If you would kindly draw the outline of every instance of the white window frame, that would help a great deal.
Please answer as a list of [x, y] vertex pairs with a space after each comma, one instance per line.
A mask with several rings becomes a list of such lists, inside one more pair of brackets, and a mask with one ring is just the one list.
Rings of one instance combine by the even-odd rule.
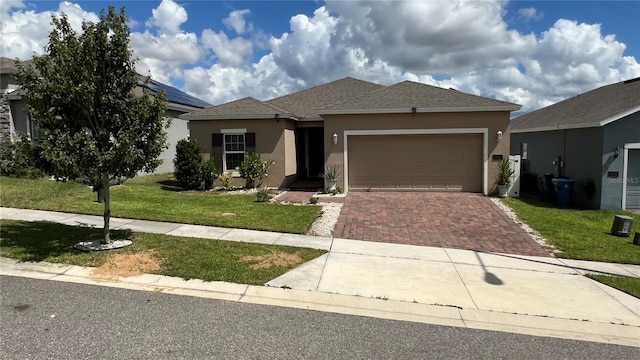
[[[246, 139], [245, 134], [247, 133], [247, 129], [221, 129], [220, 133], [223, 135], [223, 145], [222, 143], [223, 150], [223, 154], [222, 158], [224, 171], [231, 171], [234, 177], [239, 177], [240, 175], [239, 171], [235, 168], [231, 169], [228, 168], [226, 155], [229, 154], [246, 153]], [[243, 135], [244, 151], [227, 151], [226, 148], [227, 141], [226, 136], [229, 135]]]

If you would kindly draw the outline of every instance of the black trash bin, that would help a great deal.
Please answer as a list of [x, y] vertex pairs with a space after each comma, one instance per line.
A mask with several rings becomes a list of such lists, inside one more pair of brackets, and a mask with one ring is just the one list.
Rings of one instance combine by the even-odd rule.
[[553, 182], [554, 176], [549, 174], [541, 176], [538, 177], [538, 189], [540, 196], [541, 201], [546, 202], [553, 202], [555, 199], [555, 191]]

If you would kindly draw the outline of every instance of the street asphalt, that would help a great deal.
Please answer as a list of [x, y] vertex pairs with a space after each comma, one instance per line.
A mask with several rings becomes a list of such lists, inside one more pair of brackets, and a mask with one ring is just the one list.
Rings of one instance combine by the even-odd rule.
[[637, 358], [638, 349], [633, 347], [426, 324], [279, 307], [250, 304], [167, 294], [0, 275], [1, 300], [0, 359], [630, 359]]
[[[634, 297], [585, 277], [586, 272], [640, 277], [640, 266], [579, 261], [546, 257], [535, 257], [423, 246], [415, 246], [244, 230], [114, 218], [111, 226], [136, 231], [247, 242], [320, 248], [329, 252], [260, 286], [183, 279], [151, 274], [106, 279], [98, 278], [91, 268], [57, 264], [21, 262], [0, 257], [0, 274], [183, 295], [236, 302], [278, 306], [450, 326], [599, 342], [640, 347], [640, 299]], [[101, 226], [101, 217], [46, 211], [0, 208], [0, 218], [33, 221], [52, 221], [70, 225]]]

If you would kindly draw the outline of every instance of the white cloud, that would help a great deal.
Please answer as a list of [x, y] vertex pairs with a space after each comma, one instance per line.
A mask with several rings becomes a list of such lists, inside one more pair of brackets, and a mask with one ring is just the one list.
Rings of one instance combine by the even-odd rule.
[[[187, 10], [173, 1], [164, 0], [153, 12], [144, 31], [131, 33], [131, 45], [139, 59], [138, 72], [150, 71], [155, 78], [166, 83], [179, 78], [186, 91], [215, 104], [250, 96], [265, 100], [307, 87], [349, 76], [389, 85], [406, 79], [520, 103], [525, 111], [530, 111], [602, 85], [640, 76], [640, 65], [636, 59], [624, 54], [626, 47], [614, 35], [602, 34], [602, 26], [561, 19], [541, 34], [523, 33], [509, 27], [505, 21], [507, 1], [437, 1], [329, 1], [309, 16], [301, 14], [290, 17], [290, 31], [278, 36], [264, 34], [247, 21], [249, 10], [232, 11], [222, 22], [237, 35], [231, 38], [227, 32], [204, 29], [200, 35], [180, 29], [188, 18]], [[29, 58], [32, 51], [42, 52], [50, 26], [50, 12], [24, 11], [22, 2], [14, 2], [11, 8], [2, 3], [8, 14], [2, 18], [2, 52], [4, 56]], [[95, 16], [70, 3], [61, 3], [59, 11], [64, 8], [77, 26], [82, 17]], [[532, 19], [543, 15], [537, 9], [520, 9], [519, 16]], [[266, 50], [261, 58], [252, 62], [253, 48]]]
[[3, 0], [0, 4], [0, 13], [3, 17], [7, 15], [11, 9], [22, 9], [26, 7], [23, 0]]
[[237, 34], [243, 34], [246, 32], [253, 32], [253, 24], [246, 21], [245, 17], [250, 15], [250, 9], [245, 9], [241, 10], [232, 11], [226, 19], [225, 17], [222, 21], [229, 29], [233, 29]]
[[171, 0], [163, 0], [156, 8], [152, 9], [152, 16], [145, 24], [147, 28], [144, 32], [131, 32], [130, 45], [139, 60], [135, 69], [140, 73], [145, 74], [150, 73], [153, 78], [164, 83], [170, 84], [172, 78], [177, 79], [183, 76], [182, 66], [197, 62], [205, 53], [199, 43], [198, 37], [195, 33], [185, 32], [180, 27], [189, 19], [186, 10], [180, 5]]
[[245, 57], [246, 57], [252, 54], [252, 45], [251, 41], [239, 37], [230, 40], [225, 33], [221, 32], [217, 33], [209, 29], [205, 29], [202, 34], [202, 42], [205, 47], [211, 49], [219, 60], [220, 65], [227, 67], [228, 66], [237, 67], [243, 64]]
[[530, 8], [522, 8], [517, 11], [519, 17], [528, 20], [539, 20], [543, 18], [544, 14], [536, 9], [532, 7], [528, 7]]
[[186, 10], [172, 0], [162, 0], [158, 7], [152, 10], [152, 17], [148, 19], [146, 23], [147, 27], [157, 27], [160, 34], [175, 34], [180, 32], [180, 26], [187, 21], [188, 17]]
[[0, 52], [3, 56], [12, 58], [17, 57], [21, 59], [30, 59], [34, 54], [39, 55], [44, 53], [44, 49], [48, 41], [48, 36], [52, 29], [51, 20], [52, 15], [58, 16], [62, 13], [66, 14], [73, 29], [78, 32], [81, 31], [82, 20], [97, 22], [99, 17], [94, 13], [84, 11], [79, 5], [68, 2], [61, 2], [56, 12], [51, 11], [37, 12], [33, 10], [26, 10], [10, 11], [13, 9], [22, 9], [23, 2], [10, 2], [6, 8], [7, 13], [2, 15], [1, 27], [2, 41], [0, 45]]

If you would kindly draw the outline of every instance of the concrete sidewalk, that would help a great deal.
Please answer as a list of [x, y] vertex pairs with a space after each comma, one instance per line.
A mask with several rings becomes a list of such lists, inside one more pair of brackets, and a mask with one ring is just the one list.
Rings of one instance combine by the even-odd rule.
[[[640, 277], [640, 266], [488, 253], [464, 250], [315, 237], [254, 231], [121, 219], [112, 219], [113, 227], [153, 233], [322, 248], [329, 252], [267, 283], [265, 287], [194, 280], [189, 281], [157, 275], [145, 275], [108, 280], [96, 279], [91, 268], [39, 263], [20, 263], [7, 259], [0, 259], [0, 274], [85, 283], [257, 303], [456, 326], [640, 346], [640, 300], [582, 276], [588, 272]], [[49, 212], [0, 208], [0, 218], [35, 221], [52, 221], [71, 225], [102, 226], [102, 217]]]
[[[283, 245], [330, 250], [332, 238], [252, 230], [242, 229], [234, 229], [218, 227], [154, 221], [140, 220], [110, 217], [110, 229], [127, 229], [132, 231], [186, 237], [190, 237], [266, 244], [271, 245]], [[87, 226], [103, 228], [103, 216], [86, 215], [49, 211], [10, 208], [0, 207], [0, 219], [53, 222], [73, 226]]]

